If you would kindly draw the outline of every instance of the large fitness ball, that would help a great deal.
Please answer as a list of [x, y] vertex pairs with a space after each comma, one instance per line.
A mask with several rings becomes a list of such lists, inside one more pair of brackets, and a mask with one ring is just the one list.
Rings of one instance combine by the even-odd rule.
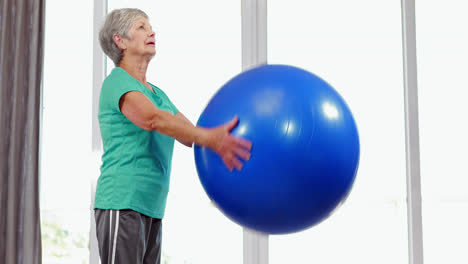
[[360, 153], [358, 132], [351, 112], [344, 100], [333, 88], [322, 79], [311, 73], [295, 67], [283, 65], [265, 65], [244, 72], [227, 82], [213, 97], [201, 115], [197, 124], [203, 127], [214, 127], [230, 121], [236, 114], [239, 118], [239, 125], [231, 132], [235, 136], [244, 137], [252, 142], [251, 157], [249, 161], [245, 162], [242, 170], [230, 172], [224, 165], [220, 157], [207, 148], [196, 146], [194, 151], [197, 170], [201, 182], [207, 194], [222, 212], [233, 221], [245, 227], [270, 234], [280, 234], [297, 232], [315, 225], [328, 217], [346, 198], [350, 191], [356, 176]]

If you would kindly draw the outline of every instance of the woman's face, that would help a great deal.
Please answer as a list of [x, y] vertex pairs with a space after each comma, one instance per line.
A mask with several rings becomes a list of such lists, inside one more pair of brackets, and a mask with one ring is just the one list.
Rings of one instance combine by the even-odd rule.
[[126, 55], [149, 56], [154, 56], [156, 52], [155, 45], [155, 35], [149, 22], [147, 18], [139, 18], [134, 21], [131, 27], [128, 32], [130, 39], [125, 39], [126, 49]]

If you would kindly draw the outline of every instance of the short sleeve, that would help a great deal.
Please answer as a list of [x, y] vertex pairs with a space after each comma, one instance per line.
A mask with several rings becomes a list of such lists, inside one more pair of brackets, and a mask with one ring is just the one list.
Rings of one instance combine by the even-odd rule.
[[139, 91], [138, 87], [135, 83], [126, 81], [124, 80], [121, 80], [117, 81], [110, 81], [109, 83], [105, 83], [103, 86], [102, 96], [105, 96], [104, 100], [107, 101], [107, 104], [112, 110], [120, 112], [120, 110], [119, 103], [122, 96], [127, 93], [133, 91]]

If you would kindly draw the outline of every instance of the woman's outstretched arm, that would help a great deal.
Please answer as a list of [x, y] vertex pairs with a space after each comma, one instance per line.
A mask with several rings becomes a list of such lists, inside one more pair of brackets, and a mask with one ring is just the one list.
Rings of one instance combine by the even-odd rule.
[[251, 142], [242, 138], [232, 136], [230, 132], [237, 124], [238, 121], [237, 116], [229, 122], [214, 128], [204, 128], [195, 126], [187, 119], [182, 114], [178, 116], [159, 109], [144, 95], [140, 92], [132, 91], [123, 95], [120, 100], [119, 104], [121, 112], [132, 122], [140, 128], [150, 131], [157, 131], [173, 138], [186, 145], [196, 144], [200, 146], [204, 146], [209, 148], [218, 154], [222, 159], [226, 167], [231, 171], [235, 168], [241, 171], [243, 163], [238, 159], [248, 160], [250, 157]]

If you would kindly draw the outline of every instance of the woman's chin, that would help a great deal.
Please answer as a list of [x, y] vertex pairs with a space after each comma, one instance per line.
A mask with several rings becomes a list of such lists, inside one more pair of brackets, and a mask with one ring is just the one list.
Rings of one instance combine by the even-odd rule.
[[150, 50], [148, 50], [144, 52], [144, 56], [147, 57], [153, 58], [156, 54], [156, 50], [152, 50], [152, 51]]
[[154, 48], [148, 52], [150, 54], [148, 55], [154, 56], [156, 53], [156, 49]]

